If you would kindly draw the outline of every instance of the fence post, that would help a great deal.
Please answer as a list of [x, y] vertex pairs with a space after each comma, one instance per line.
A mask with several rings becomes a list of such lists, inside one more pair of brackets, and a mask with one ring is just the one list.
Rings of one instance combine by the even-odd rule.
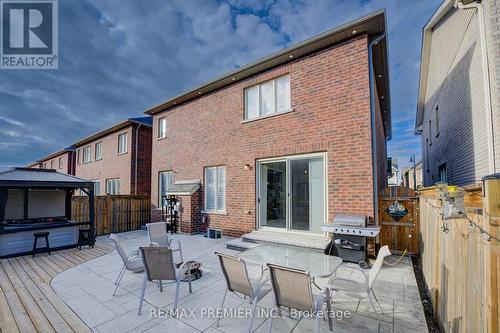
[[[500, 280], [500, 243], [492, 238], [486, 248], [485, 263], [486, 268], [485, 277], [485, 288], [487, 300], [486, 304], [487, 308], [487, 322], [488, 332], [498, 332], [500, 328], [500, 314], [498, 300], [500, 292], [499, 288]], [[485, 219], [485, 231], [494, 237], [500, 238], [500, 174], [484, 177], [483, 180], [483, 185], [485, 198], [483, 215]]]

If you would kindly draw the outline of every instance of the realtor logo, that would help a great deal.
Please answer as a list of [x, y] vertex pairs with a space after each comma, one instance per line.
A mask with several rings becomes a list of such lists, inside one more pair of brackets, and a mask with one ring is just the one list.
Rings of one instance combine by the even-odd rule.
[[0, 0], [1, 34], [0, 53], [1, 59], [0, 64], [0, 68], [5, 69], [58, 69], [58, 5], [57, 0], [33, 0], [29, 1], [19, 0]]

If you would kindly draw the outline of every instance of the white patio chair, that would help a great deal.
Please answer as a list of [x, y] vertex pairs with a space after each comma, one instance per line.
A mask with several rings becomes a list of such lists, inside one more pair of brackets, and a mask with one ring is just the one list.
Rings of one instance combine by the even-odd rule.
[[383, 246], [379, 251], [377, 258], [371, 269], [370, 269], [368, 273], [358, 267], [344, 266], [338, 268], [345, 268], [354, 269], [354, 272], [362, 272], [361, 276], [364, 278], [363, 282], [360, 282], [349, 279], [333, 276], [329, 281], [332, 291], [335, 291], [343, 293], [355, 298], [361, 299], [368, 298], [374, 311], [378, 314], [378, 313], [370, 296], [371, 293], [373, 295], [383, 315], [383, 310], [372, 288], [375, 281], [381, 270], [384, 259], [391, 254], [388, 246]]
[[[164, 222], [156, 222], [154, 223], [150, 223], [146, 224], [149, 236], [150, 242], [150, 246], [154, 246], [165, 247], [171, 248], [173, 252], [179, 252], [181, 262], [184, 262], [183, 257], [181, 245], [180, 241], [177, 239], [169, 239], [166, 227], [167, 224]], [[173, 244], [174, 241], [177, 244]]]
[[[316, 319], [315, 322], [314, 333], [320, 333], [321, 312], [324, 303], [326, 303], [327, 311], [323, 314], [328, 316], [329, 325], [330, 331], [333, 331], [333, 324], [331, 316], [331, 302], [329, 289], [325, 288], [320, 294], [314, 295], [312, 291], [312, 287], [313, 281], [309, 273], [305, 271], [277, 265], [271, 264], [267, 264], [269, 271], [272, 286], [275, 298], [275, 309], [277, 309], [279, 315], [281, 312], [281, 308], [285, 307], [289, 309], [295, 309], [313, 314]], [[268, 331], [272, 333], [273, 316], [269, 316]]]
[[[237, 257], [217, 252], [213, 252], [218, 256], [220, 265], [226, 282], [227, 287], [221, 304], [221, 309], [223, 309], [228, 291], [232, 292], [239, 297], [243, 296], [245, 300], [249, 299], [250, 304], [253, 304], [252, 316], [248, 331], [251, 332], [258, 302], [271, 291], [271, 287], [267, 283], [270, 279], [256, 280], [249, 278], [245, 261]], [[219, 327], [221, 317], [218, 317], [216, 323], [216, 327]]]
[[[179, 297], [179, 292], [180, 280], [183, 269], [181, 265], [177, 269], [172, 254], [173, 252], [170, 248], [164, 247], [140, 247], [145, 270], [143, 285], [142, 287], [138, 311], [138, 315], [141, 315], [145, 292], [148, 280], [151, 282], [155, 280], [159, 281], [168, 280], [176, 283], [176, 289], [173, 310], [176, 311]], [[191, 281], [190, 270], [188, 270], [188, 275], [189, 289], [191, 293]]]
[[123, 265], [115, 282], [116, 286], [114, 290], [113, 295], [114, 296], [123, 277], [125, 271], [130, 271], [136, 273], [144, 271], [144, 267], [141, 259], [139, 250], [133, 251], [127, 255], [121, 244], [119, 237], [115, 234], [111, 234], [109, 237], [114, 243], [117, 251], [123, 261]]

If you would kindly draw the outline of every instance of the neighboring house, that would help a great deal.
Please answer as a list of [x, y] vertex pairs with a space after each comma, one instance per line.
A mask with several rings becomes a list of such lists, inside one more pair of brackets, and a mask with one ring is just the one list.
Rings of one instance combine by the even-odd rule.
[[[402, 186], [414, 189], [414, 168], [412, 167], [407, 167], [402, 169]], [[422, 162], [421, 161], [415, 164], [416, 176], [415, 181], [417, 189], [423, 185], [423, 184]]]
[[76, 176], [85, 179], [95, 181], [95, 195], [116, 194], [129, 194], [149, 195], [151, 183], [151, 163], [152, 117], [140, 117], [138, 118], [131, 118], [114, 126], [83, 139], [74, 144], [76, 151]]
[[203, 231], [208, 221], [212, 228], [222, 229], [224, 234], [238, 236], [257, 228], [282, 231], [321, 233], [320, 226], [333, 218], [336, 213], [345, 212], [362, 214], [375, 218], [378, 191], [387, 185], [386, 164], [386, 142], [391, 136], [391, 127], [385, 11], [379, 11], [265, 57], [167, 101], [145, 112], [153, 117], [152, 195], [153, 219], [159, 219], [161, 195], [178, 194], [182, 200], [182, 231], [190, 232]]
[[428, 186], [440, 181], [461, 185], [476, 183], [484, 176], [498, 172], [500, 168], [500, 115], [500, 64], [500, 3], [493, 0], [476, 1], [466, 0], [458, 1], [446, 0], [424, 27], [419, 90], [415, 130], [421, 136], [423, 163], [423, 184]]
[[396, 159], [392, 159], [391, 162], [391, 168], [388, 180], [388, 186], [398, 186], [400, 182], [399, 180], [400, 178], [400, 172], [398, 166], [398, 162]]
[[42, 158], [36, 162], [29, 165], [26, 167], [33, 168], [54, 169], [61, 173], [72, 175], [75, 175], [75, 147], [68, 147], [56, 152], [46, 156]]

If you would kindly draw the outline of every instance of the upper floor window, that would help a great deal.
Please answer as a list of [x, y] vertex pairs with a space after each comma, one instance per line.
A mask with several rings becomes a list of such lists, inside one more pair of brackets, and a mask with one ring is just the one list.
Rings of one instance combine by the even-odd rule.
[[430, 119], [428, 124], [429, 126], [429, 145], [432, 145], [432, 122]]
[[435, 113], [435, 136], [438, 137], [439, 135], [439, 110], [438, 106], [436, 106]]
[[288, 75], [245, 89], [245, 119], [247, 120], [264, 117], [283, 112], [290, 111], [291, 107], [290, 82], [290, 76]]
[[102, 143], [100, 142], [95, 144], [95, 160], [101, 160], [102, 158]]
[[59, 166], [58, 164], [59, 169], [62, 169], [63, 167], [63, 159], [61, 156], [58, 161]]
[[84, 148], [83, 149], [83, 163], [87, 163], [91, 162], [91, 147], [89, 146]]
[[80, 164], [81, 162], [81, 156], [80, 158], [81, 153], [81, 149], [78, 149], [77, 152], [77, 164]]
[[54, 169], [54, 162], [56, 161], [52, 160], [50, 163], [50, 168], [53, 169]]
[[167, 125], [166, 118], [164, 117], [162, 118], [160, 118], [158, 122], [158, 138], [164, 138], [166, 137], [166, 133]]
[[447, 182], [447, 170], [446, 163], [442, 163], [438, 168], [439, 176], [439, 181], [443, 182]]
[[127, 152], [127, 133], [123, 133], [118, 136], [118, 154], [122, 154]]
[[205, 210], [208, 212], [224, 212], [226, 208], [226, 170], [225, 166], [219, 166], [215, 167], [205, 167]]

